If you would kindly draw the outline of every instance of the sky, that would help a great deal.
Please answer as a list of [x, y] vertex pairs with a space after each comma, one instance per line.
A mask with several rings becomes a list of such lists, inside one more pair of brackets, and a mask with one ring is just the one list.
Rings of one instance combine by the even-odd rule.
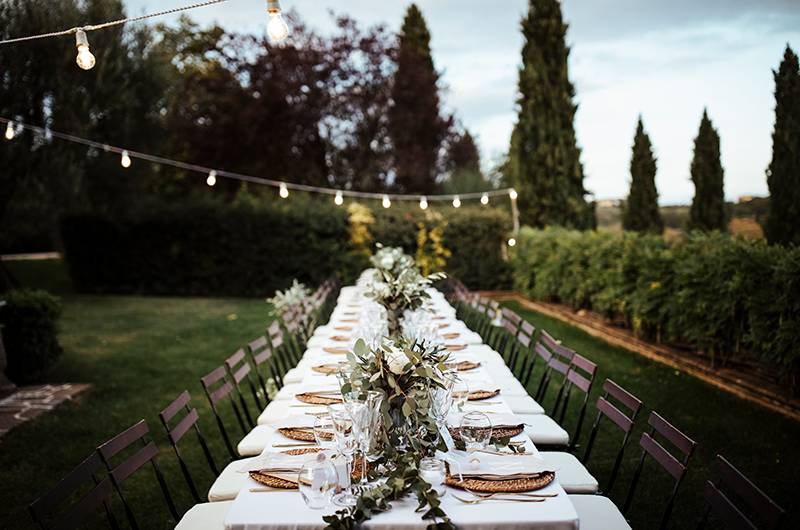
[[[787, 43], [800, 52], [800, 0], [562, 0], [563, 17], [568, 24], [567, 43], [571, 47], [570, 76], [576, 88], [576, 130], [586, 177], [585, 186], [599, 199], [624, 198], [628, 193], [630, 156], [637, 117], [641, 113], [658, 161], [657, 185], [662, 205], [690, 203], [694, 190], [689, 175], [693, 144], [704, 107], [720, 133], [726, 197], [732, 201], [743, 195], [768, 195], [765, 172], [771, 158], [771, 135], [774, 122], [774, 83], [771, 70], [777, 68]], [[487, 170], [506, 152], [516, 116], [515, 103], [522, 37], [518, 26], [527, 9], [528, 0], [416, 0], [431, 29], [433, 58], [446, 86], [445, 104], [477, 138]], [[308, 24], [324, 33], [333, 28], [329, 10], [348, 14], [363, 24], [383, 23], [398, 31], [408, 2], [399, 0], [281, 0], [284, 10], [295, 9]], [[265, 0], [230, 0], [223, 4], [191, 11], [192, 18], [202, 23], [217, 23], [231, 31], [264, 34], [266, 26]], [[180, 0], [126, 0], [130, 14], [138, 14], [187, 4]]]

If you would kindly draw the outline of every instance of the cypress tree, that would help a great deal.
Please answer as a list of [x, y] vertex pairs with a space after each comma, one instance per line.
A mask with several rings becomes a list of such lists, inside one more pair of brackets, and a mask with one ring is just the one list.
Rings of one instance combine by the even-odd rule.
[[390, 133], [394, 149], [395, 184], [399, 191], [418, 193], [431, 193], [435, 191], [439, 165], [439, 150], [451, 124], [440, 116], [440, 101], [438, 85], [439, 75], [434, 66], [430, 48], [430, 33], [421, 12], [415, 4], [411, 4], [407, 10], [400, 34], [397, 55], [397, 70], [394, 76], [392, 91], [392, 105], [389, 111]]
[[449, 175], [443, 186], [445, 192], [454, 194], [476, 192], [485, 190], [490, 186], [480, 168], [480, 155], [473, 137], [469, 131], [465, 130], [462, 134], [452, 137], [448, 151], [448, 163]]
[[695, 140], [694, 157], [691, 166], [691, 178], [695, 186], [695, 194], [690, 210], [689, 229], [706, 231], [719, 230], [724, 232], [727, 228], [727, 220], [724, 196], [724, 172], [720, 160], [720, 138], [709, 118], [706, 110], [704, 110], [698, 134]]
[[800, 71], [798, 67], [798, 57], [787, 44], [783, 60], [778, 71], [774, 71], [776, 106], [776, 117], [773, 135], [773, 157], [767, 172], [767, 180], [770, 192], [769, 214], [766, 224], [766, 236], [771, 243], [787, 244], [792, 243], [800, 245]]
[[593, 205], [587, 204], [583, 182], [584, 175], [574, 129], [574, 118], [577, 107], [573, 102], [575, 91], [568, 75], [569, 48], [564, 44], [567, 26], [563, 21], [559, 0], [530, 0], [528, 16], [522, 20], [522, 30], [525, 40], [522, 52], [522, 67], [519, 74], [518, 118], [509, 151], [509, 160], [505, 166], [507, 179], [519, 192], [520, 219], [523, 223], [539, 227], [552, 224], [591, 229], [596, 224]]
[[640, 115], [633, 145], [633, 151], [630, 168], [631, 174], [631, 180], [630, 191], [623, 215], [623, 228], [630, 231], [651, 232], [659, 234], [663, 232], [663, 224], [658, 205], [658, 194], [655, 183], [656, 167], [656, 160], [652, 151], [652, 146], [649, 136], [644, 129], [642, 120]]

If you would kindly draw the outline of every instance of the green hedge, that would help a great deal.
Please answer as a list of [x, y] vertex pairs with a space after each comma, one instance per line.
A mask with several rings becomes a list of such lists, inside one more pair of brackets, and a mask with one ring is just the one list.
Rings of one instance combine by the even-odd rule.
[[[265, 296], [289, 285], [294, 278], [315, 285], [331, 275], [338, 275], [347, 282], [369, 265], [366, 257], [351, 246], [347, 208], [325, 201], [294, 195], [288, 200], [239, 201], [226, 203], [188, 198], [181, 204], [149, 203], [135, 214], [119, 218], [96, 213], [67, 216], [62, 223], [62, 239], [66, 261], [77, 288], [83, 292], [179, 295]], [[473, 288], [495, 289], [510, 286], [510, 268], [500, 255], [509, 227], [508, 216], [501, 211], [489, 209], [466, 209], [456, 212], [446, 212], [445, 244], [453, 253], [446, 268]], [[376, 222], [369, 227], [374, 242], [402, 246], [412, 252], [416, 249], [417, 223], [425, 219], [419, 209], [393, 207], [389, 210], [372, 207]]]
[[621, 235], [605, 232], [581, 232], [558, 229], [535, 230], [527, 227], [522, 230], [511, 258], [515, 288], [533, 298], [566, 303], [577, 309], [591, 309], [624, 323], [646, 338], [698, 349], [718, 360], [757, 360], [779, 368], [785, 374], [797, 377], [800, 367], [800, 247], [787, 248], [716, 234], [707, 235], [695, 234], [669, 245], [661, 237], [628, 233]]
[[16, 384], [25, 384], [40, 381], [54, 362], [58, 359], [62, 351], [57, 339], [57, 321], [62, 309], [58, 299], [44, 291], [16, 290], [5, 295], [5, 305], [0, 308], [0, 321], [3, 325], [3, 339], [7, 360], [6, 374]]

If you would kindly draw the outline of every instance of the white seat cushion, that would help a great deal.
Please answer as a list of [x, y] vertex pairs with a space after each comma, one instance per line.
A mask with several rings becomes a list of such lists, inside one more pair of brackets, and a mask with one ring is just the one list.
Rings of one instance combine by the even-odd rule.
[[175, 530], [224, 530], [224, 520], [233, 502], [232, 500], [225, 502], [221, 502], [197, 504], [187, 511], [175, 528]]
[[513, 412], [518, 415], [543, 416], [544, 414], [544, 408], [531, 397], [527, 395], [523, 396], [518, 396], [510, 395], [508, 396], [503, 396], [506, 402]]
[[267, 425], [258, 425], [245, 436], [239, 443], [237, 449], [241, 457], [259, 456], [271, 441], [275, 433], [275, 429]]
[[543, 414], [517, 414], [523, 421], [526, 425], [526, 432], [535, 445], [540, 446], [566, 446], [569, 442], [569, 434], [551, 418]]
[[556, 479], [568, 494], [593, 494], [597, 492], [599, 487], [598, 481], [592, 476], [586, 468], [574, 455], [564, 452], [556, 452], [544, 451], [539, 454], [549, 465], [556, 469]]
[[248, 479], [248, 473], [240, 472], [248, 463], [256, 458], [245, 458], [229, 463], [212, 485], [208, 493], [208, 498], [209, 502], [217, 502], [233, 500], [245, 484]]
[[569, 495], [569, 498], [575, 508], [579, 518], [580, 530], [631, 530], [631, 528], [620, 511], [612, 501], [606, 497], [595, 495]]

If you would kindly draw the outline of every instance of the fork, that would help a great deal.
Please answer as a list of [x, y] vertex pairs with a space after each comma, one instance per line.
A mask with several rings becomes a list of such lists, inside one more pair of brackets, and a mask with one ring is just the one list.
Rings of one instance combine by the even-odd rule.
[[506, 502], [545, 502], [547, 498], [497, 498], [491, 497], [475, 499], [465, 499], [455, 495], [453, 495], [454, 498], [461, 502], [465, 504], [474, 505], [493, 500], [497, 501]]
[[512, 493], [501, 492], [489, 493], [482, 493], [474, 491], [467, 489], [469, 493], [477, 497], [485, 499], [489, 499], [498, 496], [506, 495], [533, 498], [553, 498], [558, 496], [558, 493], [544, 494], [538, 494], [526, 492]]

